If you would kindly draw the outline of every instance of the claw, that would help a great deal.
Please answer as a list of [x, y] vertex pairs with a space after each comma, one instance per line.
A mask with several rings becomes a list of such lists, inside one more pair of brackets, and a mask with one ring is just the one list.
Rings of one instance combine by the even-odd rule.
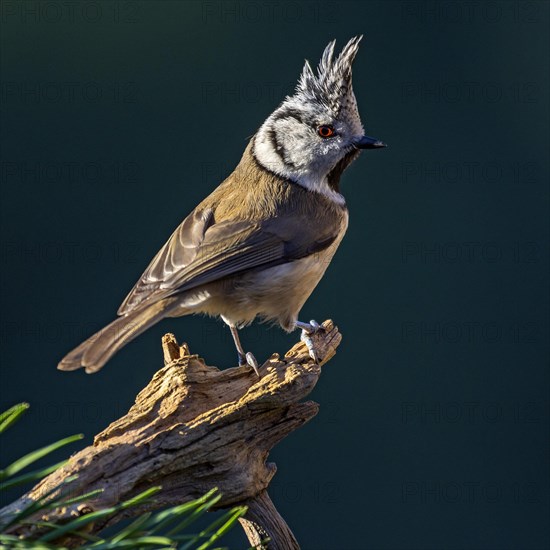
[[318, 363], [319, 359], [315, 351], [313, 342], [311, 338], [310, 333], [303, 329], [300, 338], [302, 342], [304, 342], [308, 350], [310, 356], [313, 360], [314, 362]]
[[311, 333], [312, 332], [316, 332], [320, 330], [322, 328], [321, 325], [314, 320], [310, 320], [310, 322], [309, 323], [312, 329]]
[[301, 341], [305, 344], [308, 349], [309, 354], [312, 359], [317, 363], [319, 362], [319, 358], [315, 350], [311, 335], [317, 332], [322, 329], [322, 326], [314, 320], [310, 320], [310, 322], [306, 323], [298, 321], [296, 323], [296, 327], [302, 329], [301, 338], [300, 336]]
[[259, 370], [259, 365], [255, 357], [251, 352], [245, 353], [239, 338], [237, 327], [229, 321], [222, 317], [230, 329], [235, 345], [237, 349], [239, 365], [240, 366], [248, 365], [253, 368], [258, 378], [261, 378]]
[[295, 323], [295, 327], [301, 329], [309, 334], [312, 334], [318, 331], [318, 330], [322, 330], [322, 326], [314, 320], [310, 320], [310, 322], [308, 323], [297, 321]]
[[253, 368], [258, 378], [262, 378], [261, 377], [259, 370], [259, 365], [255, 357], [251, 352], [247, 352], [245, 356], [246, 358], [246, 362], [249, 366]]

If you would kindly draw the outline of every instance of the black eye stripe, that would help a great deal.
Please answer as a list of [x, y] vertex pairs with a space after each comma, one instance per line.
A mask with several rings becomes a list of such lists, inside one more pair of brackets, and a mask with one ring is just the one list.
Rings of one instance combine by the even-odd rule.
[[293, 118], [302, 123], [303, 123], [302, 113], [299, 110], [289, 107], [274, 115], [273, 120], [276, 121], [285, 118]]

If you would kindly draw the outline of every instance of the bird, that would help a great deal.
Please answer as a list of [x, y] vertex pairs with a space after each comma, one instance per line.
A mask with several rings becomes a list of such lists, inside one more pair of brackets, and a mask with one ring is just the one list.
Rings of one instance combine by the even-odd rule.
[[68, 371], [84, 368], [86, 373], [96, 373], [126, 344], [162, 319], [201, 313], [221, 318], [229, 327], [237, 350], [239, 365], [247, 365], [260, 377], [258, 362], [251, 352], [245, 352], [237, 331], [257, 319], [277, 324], [285, 331], [299, 330], [312, 358], [317, 361], [311, 335], [323, 328], [316, 321], [303, 322], [298, 319], [299, 312], [323, 276], [347, 230], [348, 209], [340, 188], [341, 175], [364, 149], [379, 149], [387, 146], [384, 142], [365, 135], [352, 85], [352, 67], [362, 36], [355, 36], [335, 55], [335, 39], [326, 46], [316, 70], [306, 61], [292, 95], [287, 95], [249, 140], [241, 159], [233, 172], [183, 220], [153, 259], [123, 302], [114, 321], [82, 343], [61, 360], [57, 369]]

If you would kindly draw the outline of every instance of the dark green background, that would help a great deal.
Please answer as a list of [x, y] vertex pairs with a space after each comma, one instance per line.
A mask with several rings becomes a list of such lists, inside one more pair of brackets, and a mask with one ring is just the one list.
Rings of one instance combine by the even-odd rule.
[[[248, 138], [291, 89], [306, 58], [316, 63], [327, 41], [336, 37], [340, 46], [354, 34], [365, 34], [354, 68], [354, 86], [366, 131], [390, 144], [388, 150], [365, 153], [344, 176], [343, 187], [350, 209], [350, 229], [325, 277], [304, 308], [302, 320], [334, 318], [345, 337], [337, 356], [327, 365], [312, 397], [322, 405], [318, 417], [279, 445], [270, 456], [279, 466], [270, 494], [305, 549], [541, 549], [549, 547], [548, 396], [548, 107], [549, 3], [542, 1], [467, 2], [359, 1], [334, 2], [190, 1], [21, 2], [4, 0], [1, 15], [2, 200], [1, 269], [2, 407], [27, 399], [33, 408], [2, 442], [2, 464], [37, 446], [80, 431], [89, 443], [96, 432], [123, 413], [162, 362], [160, 336], [171, 330], [214, 365], [229, 366], [234, 353], [227, 329], [217, 321], [197, 317], [165, 321], [128, 346], [98, 375], [58, 373], [54, 366], [69, 349], [114, 317], [117, 307], [149, 261], [183, 217], [235, 167]], [[299, 337], [256, 325], [243, 333], [244, 344], [261, 360], [274, 351], [283, 352]], [[237, 529], [228, 540], [234, 548], [246, 546]]]

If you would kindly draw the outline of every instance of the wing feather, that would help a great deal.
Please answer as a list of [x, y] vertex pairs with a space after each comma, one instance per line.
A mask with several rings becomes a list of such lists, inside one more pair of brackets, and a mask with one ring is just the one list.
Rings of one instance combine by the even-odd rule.
[[215, 223], [213, 210], [207, 209], [193, 211], [175, 231], [152, 261], [117, 312], [122, 315], [147, 302], [152, 302], [246, 270], [276, 265], [312, 254], [329, 246], [336, 237], [335, 227], [327, 228], [327, 232], [318, 235], [319, 224], [314, 224], [315, 228], [302, 216], [274, 217], [262, 222], [239, 220], [228, 220]]

